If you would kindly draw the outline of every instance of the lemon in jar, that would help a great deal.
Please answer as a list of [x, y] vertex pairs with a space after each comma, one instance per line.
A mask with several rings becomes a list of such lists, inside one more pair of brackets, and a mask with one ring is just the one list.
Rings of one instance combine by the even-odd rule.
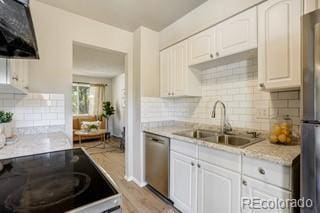
[[282, 143], [286, 143], [287, 139], [287, 136], [284, 134], [280, 134], [278, 137], [279, 141]]

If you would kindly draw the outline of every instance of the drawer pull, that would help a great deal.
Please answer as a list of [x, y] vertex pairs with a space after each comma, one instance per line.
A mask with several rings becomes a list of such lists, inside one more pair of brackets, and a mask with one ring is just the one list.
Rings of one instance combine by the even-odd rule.
[[244, 186], [247, 186], [247, 181], [243, 180], [242, 183]]
[[261, 168], [258, 169], [258, 170], [260, 174], [265, 175], [265, 170]]
[[194, 166], [195, 165], [194, 162], [191, 162], [191, 166]]
[[200, 164], [197, 164], [197, 167], [200, 168], [201, 168]]

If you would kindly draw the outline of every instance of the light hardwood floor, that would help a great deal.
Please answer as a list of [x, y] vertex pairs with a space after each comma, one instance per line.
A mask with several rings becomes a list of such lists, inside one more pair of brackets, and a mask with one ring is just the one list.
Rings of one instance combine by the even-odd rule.
[[[122, 212], [126, 213], [130, 212], [153, 213], [159, 213], [157, 212], [166, 213], [177, 212], [172, 206], [167, 204], [159, 198], [146, 187], [141, 188], [133, 182], [127, 182], [124, 178], [124, 174], [125, 168], [124, 161], [125, 163], [124, 155], [118, 147], [119, 147], [117, 139], [111, 138], [107, 143], [109, 144], [106, 149], [102, 149], [101, 146], [94, 148], [88, 148], [95, 146], [98, 142], [88, 142], [82, 143], [82, 147], [84, 147], [98, 164], [102, 166], [105, 170], [110, 175], [117, 185], [122, 196]], [[79, 145], [75, 143], [75, 147], [78, 147]]]

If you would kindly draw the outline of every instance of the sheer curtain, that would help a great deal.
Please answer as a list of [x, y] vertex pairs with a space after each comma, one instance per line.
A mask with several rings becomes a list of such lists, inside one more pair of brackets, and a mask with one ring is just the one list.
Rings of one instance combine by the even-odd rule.
[[106, 87], [102, 85], [93, 85], [91, 86], [90, 87], [90, 95], [89, 114], [92, 115], [101, 115], [103, 111], [103, 102], [105, 101], [106, 97], [106, 91], [105, 93]]

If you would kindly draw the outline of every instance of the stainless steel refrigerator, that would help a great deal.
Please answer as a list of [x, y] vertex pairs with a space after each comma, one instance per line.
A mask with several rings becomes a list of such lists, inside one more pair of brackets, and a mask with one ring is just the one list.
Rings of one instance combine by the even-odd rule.
[[302, 26], [303, 30], [302, 35], [303, 79], [302, 98], [303, 102], [302, 111], [302, 116], [301, 133], [302, 141], [301, 146], [302, 150], [301, 159], [301, 197], [305, 199], [312, 199], [314, 205], [310, 208], [304, 208], [302, 212], [309, 213], [316, 213], [320, 212], [320, 10], [317, 10], [302, 17]]

